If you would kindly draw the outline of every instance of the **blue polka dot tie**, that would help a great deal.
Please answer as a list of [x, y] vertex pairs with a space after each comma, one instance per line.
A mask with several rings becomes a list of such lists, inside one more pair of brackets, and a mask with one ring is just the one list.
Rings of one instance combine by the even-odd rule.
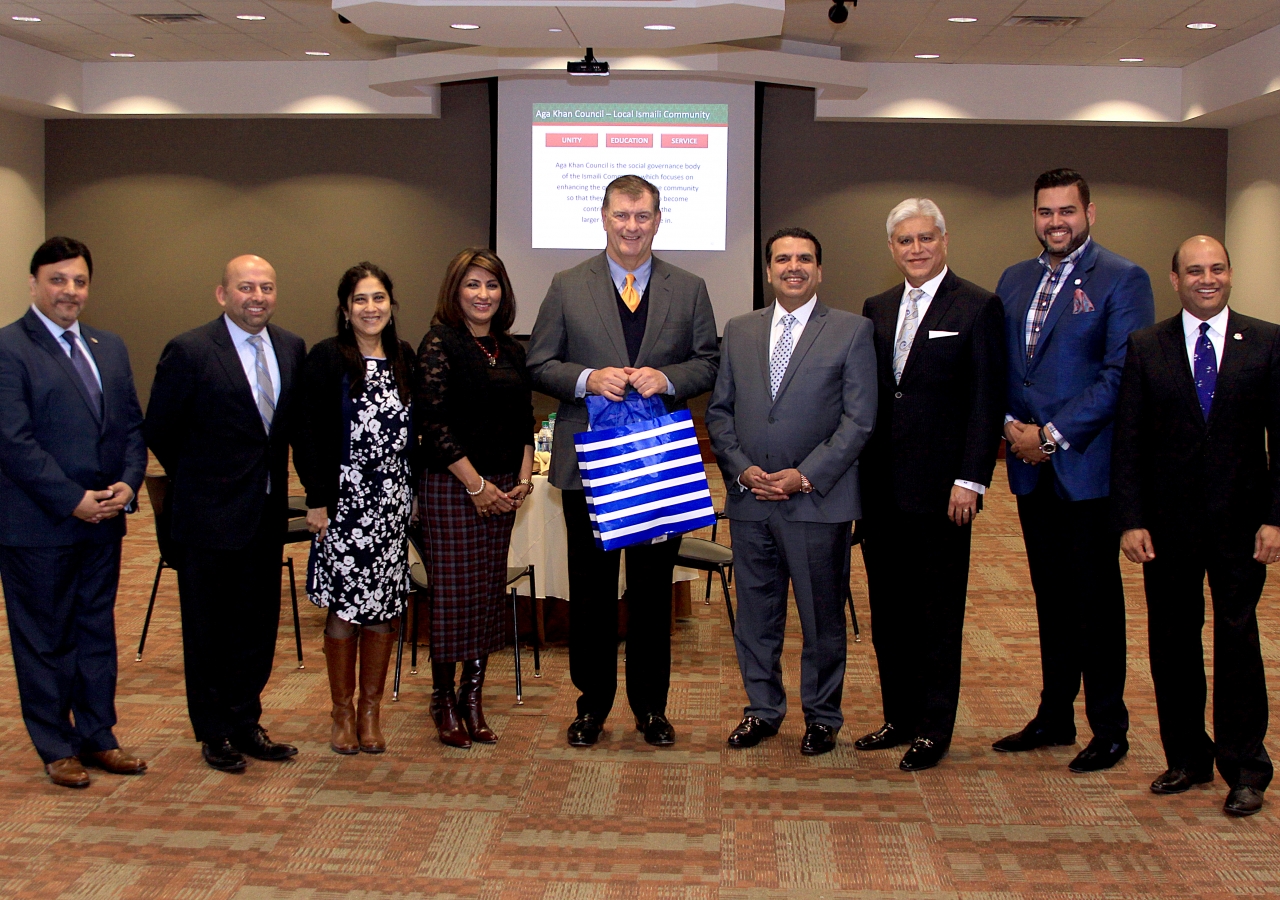
[[1205, 420], [1209, 418], [1216, 386], [1217, 364], [1215, 351], [1208, 335], [1209, 323], [1203, 321], [1200, 326], [1200, 335], [1195, 345], [1193, 371], [1197, 395]]
[[793, 314], [787, 314], [782, 318], [783, 330], [772, 352], [770, 363], [770, 383], [771, 399], [776, 399], [777, 393], [786, 370], [793, 350], [793, 340], [792, 329], [797, 320]]

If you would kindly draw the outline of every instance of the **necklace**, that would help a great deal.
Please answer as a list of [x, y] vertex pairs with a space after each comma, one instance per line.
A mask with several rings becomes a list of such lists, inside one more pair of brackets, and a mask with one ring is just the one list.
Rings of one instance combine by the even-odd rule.
[[496, 340], [494, 341], [495, 345], [494, 352], [491, 354], [478, 337], [473, 336], [473, 340], [485, 356], [487, 360], [487, 365], [491, 368], [495, 367], [498, 360], [499, 350]]

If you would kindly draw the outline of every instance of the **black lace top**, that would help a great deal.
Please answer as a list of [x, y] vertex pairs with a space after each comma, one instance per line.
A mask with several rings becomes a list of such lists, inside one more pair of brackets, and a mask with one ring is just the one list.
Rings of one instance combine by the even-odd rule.
[[419, 369], [415, 405], [422, 429], [422, 442], [428, 472], [445, 473], [449, 465], [466, 456], [481, 476], [519, 472], [526, 446], [533, 445], [534, 429], [531, 380], [525, 365], [525, 352], [519, 343], [510, 337], [474, 339], [467, 329], [435, 324], [424, 337], [418, 351]]

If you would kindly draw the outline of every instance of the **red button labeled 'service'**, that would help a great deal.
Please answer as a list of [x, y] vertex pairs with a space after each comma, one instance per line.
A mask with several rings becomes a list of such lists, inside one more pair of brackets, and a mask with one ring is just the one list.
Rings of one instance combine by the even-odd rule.
[[653, 148], [652, 134], [606, 134], [606, 147], [613, 148]]
[[661, 147], [666, 148], [709, 148], [709, 135], [705, 134], [661, 134]]
[[546, 147], [598, 147], [598, 133], [547, 133], [546, 138]]

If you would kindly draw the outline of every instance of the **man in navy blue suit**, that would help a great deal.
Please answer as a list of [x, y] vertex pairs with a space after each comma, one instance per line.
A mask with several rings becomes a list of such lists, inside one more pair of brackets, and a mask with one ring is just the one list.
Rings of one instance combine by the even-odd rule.
[[1034, 187], [1034, 228], [1044, 252], [1037, 258], [1013, 265], [1002, 274], [996, 293], [1004, 300], [1008, 359], [1008, 411], [1004, 428], [1010, 486], [1017, 500], [1037, 609], [1043, 684], [1038, 712], [1023, 730], [994, 742], [994, 750], [1011, 752], [1075, 743], [1074, 701], [1084, 681], [1086, 715], [1094, 737], [1068, 766], [1075, 773], [1109, 769], [1127, 753], [1128, 712], [1123, 699], [1126, 670], [1124, 599], [1119, 565], [1118, 536], [1111, 526], [1109, 504], [1112, 425], [1129, 333], [1154, 323], [1154, 301], [1149, 276], [1139, 266], [1099, 246], [1088, 234], [1097, 214], [1084, 177], [1069, 169], [1056, 169], [1040, 175]]
[[82, 325], [78, 320], [88, 297], [93, 262], [87, 247], [71, 238], [53, 237], [36, 250], [30, 265], [31, 308], [17, 321], [0, 330], [0, 567], [23, 720], [51, 780], [59, 786], [86, 787], [91, 783], [85, 764], [116, 774], [142, 774], [147, 763], [121, 750], [114, 736], [117, 665], [114, 613], [125, 519], [146, 471], [147, 455], [141, 431], [142, 417], [126, 348], [118, 336]]

